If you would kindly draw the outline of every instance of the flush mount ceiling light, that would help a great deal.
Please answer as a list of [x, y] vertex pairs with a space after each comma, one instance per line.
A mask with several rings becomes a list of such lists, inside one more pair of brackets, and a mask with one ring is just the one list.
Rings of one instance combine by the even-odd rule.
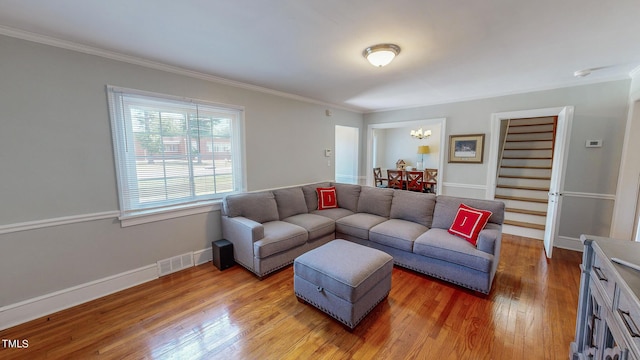
[[400, 47], [394, 44], [379, 44], [373, 46], [367, 47], [363, 52], [363, 56], [374, 66], [378, 67], [382, 67], [390, 63], [394, 58], [394, 57], [400, 53]]

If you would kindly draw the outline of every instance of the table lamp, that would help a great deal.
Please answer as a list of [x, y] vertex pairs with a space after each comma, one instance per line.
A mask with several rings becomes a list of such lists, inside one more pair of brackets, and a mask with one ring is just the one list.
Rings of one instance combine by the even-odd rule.
[[429, 146], [423, 145], [425, 146], [418, 146], [418, 150], [417, 153], [420, 154], [421, 154], [421, 159], [420, 166], [417, 166], [419, 170], [423, 170], [424, 168], [424, 154], [428, 154], [429, 152]]

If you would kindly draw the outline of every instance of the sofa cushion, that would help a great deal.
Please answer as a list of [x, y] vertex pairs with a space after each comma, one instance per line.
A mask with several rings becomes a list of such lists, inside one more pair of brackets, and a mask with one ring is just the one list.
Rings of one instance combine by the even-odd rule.
[[456, 264], [483, 272], [490, 272], [494, 256], [478, 249], [467, 241], [459, 237], [449, 233], [447, 229], [432, 228], [417, 238], [414, 243], [413, 252], [417, 254]]
[[380, 188], [366, 186], [362, 186], [357, 208], [357, 213], [367, 213], [389, 218], [391, 205], [394, 194], [394, 189]]
[[333, 208], [335, 209], [317, 210], [313, 211], [310, 213], [326, 217], [334, 220], [334, 221], [347, 216], [354, 214], [354, 212], [353, 211], [341, 208]]
[[491, 211], [492, 214], [488, 221], [489, 223], [502, 224], [504, 220], [504, 203], [500, 201], [475, 199], [455, 197], [443, 195], [439, 195], [436, 199], [432, 228], [449, 229], [452, 225], [458, 209], [461, 203], [464, 203], [469, 206], [479, 209]]
[[324, 210], [338, 207], [338, 205], [335, 187], [329, 187], [325, 188], [316, 188], [318, 199], [318, 210]]
[[449, 229], [449, 233], [459, 236], [470, 242], [472, 245], [476, 246], [479, 233], [485, 226], [492, 213], [489, 211], [476, 209], [461, 203], [453, 223]]
[[283, 221], [297, 225], [306, 229], [309, 234], [308, 241], [314, 240], [326, 235], [333, 233], [335, 230], [335, 221], [327, 217], [313, 214], [299, 214], [284, 219]]
[[321, 187], [330, 187], [330, 182], [320, 182], [322, 183], [311, 184], [302, 186], [301, 188], [303, 192], [308, 211], [311, 212], [318, 209], [318, 201], [316, 188]]
[[377, 225], [370, 229], [369, 234], [369, 240], [374, 242], [392, 247], [412, 253], [414, 242], [418, 237], [428, 230], [427, 227], [417, 223], [405, 220], [397, 219], [391, 219]]
[[335, 186], [337, 195], [337, 199], [339, 207], [347, 209], [354, 212], [357, 212], [357, 207], [359, 195], [362, 187], [358, 185], [348, 184], [332, 183], [332, 186]]
[[299, 187], [293, 187], [291, 188], [279, 189], [273, 191], [276, 201], [280, 220], [294, 215], [308, 213], [307, 207], [302, 189]]
[[356, 213], [336, 220], [336, 231], [345, 234], [357, 237], [363, 239], [369, 239], [369, 230], [375, 226], [387, 220], [387, 218], [373, 214], [363, 213]]
[[390, 214], [390, 218], [405, 220], [420, 224], [427, 227], [431, 227], [433, 220], [433, 214], [436, 202], [436, 197], [434, 194], [424, 193], [419, 193], [407, 191], [394, 191]]
[[242, 216], [260, 223], [279, 220], [278, 209], [275, 197], [272, 192], [268, 191], [263, 192], [245, 193], [230, 195], [225, 197], [224, 202], [225, 213], [230, 217]]
[[264, 230], [264, 236], [261, 240], [254, 242], [254, 257], [259, 258], [264, 258], [285, 251], [289, 250], [297, 246], [303, 245], [308, 240], [308, 232], [303, 228], [294, 224], [282, 221], [271, 221], [263, 224]]

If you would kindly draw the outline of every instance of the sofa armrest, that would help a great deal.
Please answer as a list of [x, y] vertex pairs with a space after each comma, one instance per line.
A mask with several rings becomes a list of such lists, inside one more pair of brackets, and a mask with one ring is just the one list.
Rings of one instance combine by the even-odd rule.
[[222, 231], [223, 237], [231, 242], [234, 247], [234, 256], [235, 260], [244, 266], [253, 269], [253, 256], [253, 243], [264, 238], [264, 228], [262, 224], [241, 216], [234, 217], [222, 216]]
[[501, 234], [501, 230], [492, 228], [484, 228], [479, 234], [477, 245], [478, 250], [480, 250], [484, 252], [496, 256], [496, 250], [500, 249]]

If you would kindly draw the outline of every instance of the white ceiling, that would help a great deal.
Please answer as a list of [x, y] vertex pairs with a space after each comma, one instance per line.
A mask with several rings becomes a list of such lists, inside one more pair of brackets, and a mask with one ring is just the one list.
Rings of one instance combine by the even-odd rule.
[[[108, 0], [0, 0], [0, 33], [31, 37], [35, 34], [80, 45], [87, 49], [99, 49], [172, 66], [365, 112], [434, 104], [625, 78], [640, 65], [640, 0], [634, 0], [386, 0]], [[402, 47], [400, 55], [386, 68], [374, 68], [361, 55], [367, 46], [390, 41]], [[573, 77], [575, 70], [605, 67], [584, 78]]]

